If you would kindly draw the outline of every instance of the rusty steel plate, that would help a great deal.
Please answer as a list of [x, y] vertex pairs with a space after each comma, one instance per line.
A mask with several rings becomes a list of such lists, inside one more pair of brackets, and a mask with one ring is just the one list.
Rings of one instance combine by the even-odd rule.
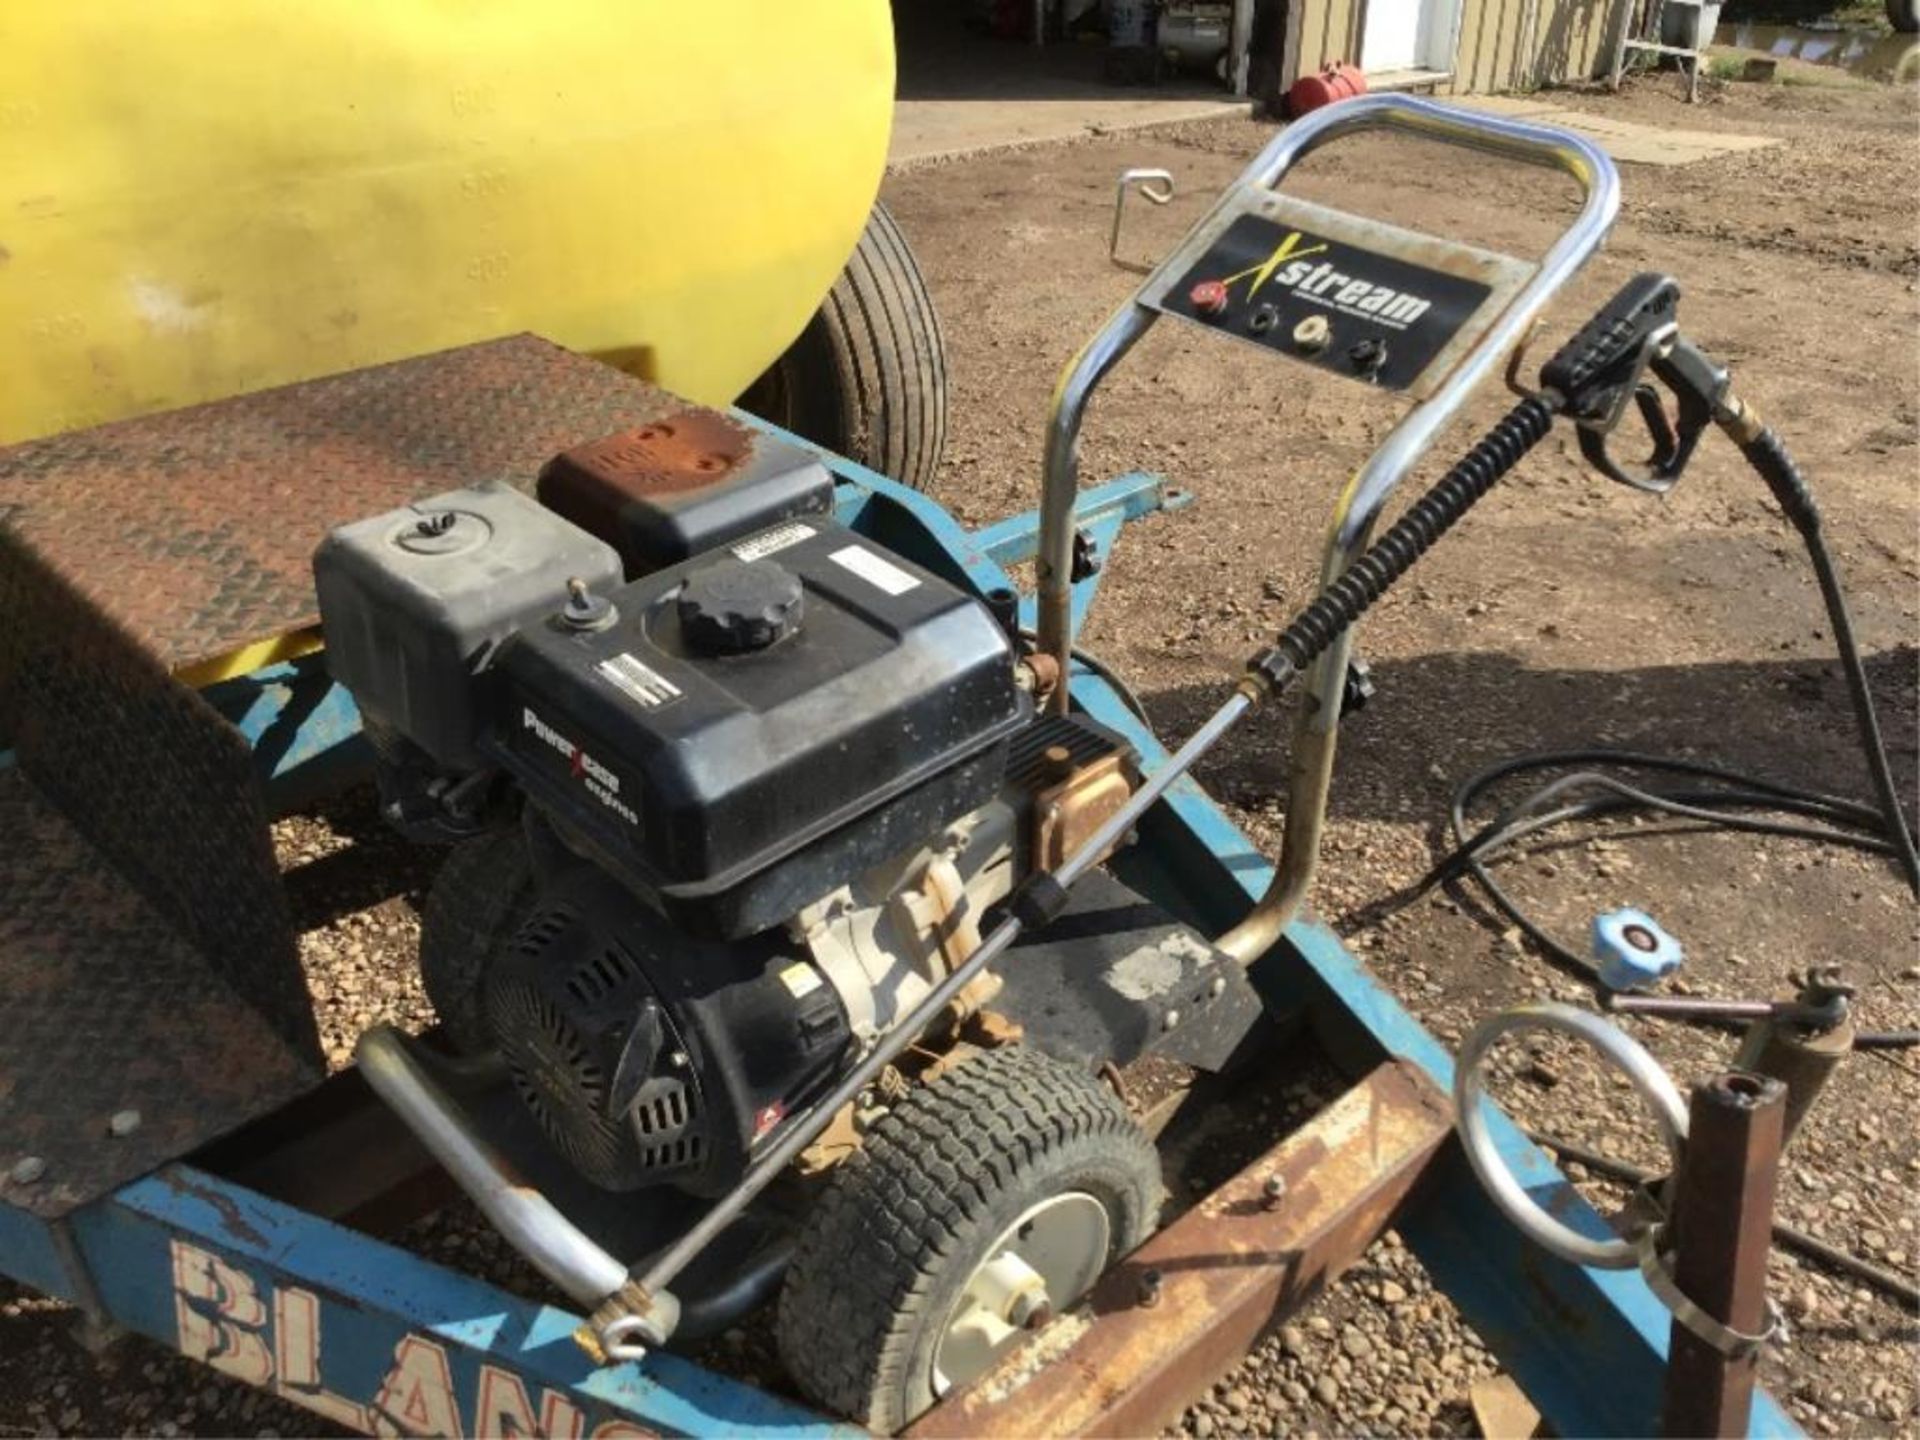
[[103, 613], [168, 670], [178, 671], [317, 623], [309, 562], [327, 529], [441, 490], [495, 478], [529, 488], [542, 464], [558, 452], [642, 423], [684, 404], [627, 375], [531, 336], [518, 336], [0, 449], [0, 567], [7, 547], [29, 551], [73, 591], [76, 600]]
[[303, 631], [317, 621], [310, 556], [329, 527], [459, 485], [495, 478], [529, 487], [543, 462], [561, 449], [652, 418], [679, 402], [627, 376], [527, 335], [0, 449], [0, 749], [10, 745], [38, 792], [267, 1027], [274, 1043], [317, 1063], [318, 1043], [254, 761], [245, 740], [198, 695], [186, 673], [243, 656], [260, 641]]
[[950, 1396], [910, 1427], [908, 1437], [1138, 1436], [1156, 1434], [1250, 1348], [1264, 1331], [1322, 1292], [1390, 1224], [1397, 1209], [1451, 1133], [1451, 1108], [1445, 1095], [1412, 1064], [1389, 1061], [1147, 1242], [1102, 1278], [1082, 1310], [1062, 1317], [956, 1395]]
[[0, 1051], [0, 1201], [53, 1219], [283, 1103], [320, 1080], [321, 1066], [292, 1045], [78, 833], [18, 769], [0, 770]]

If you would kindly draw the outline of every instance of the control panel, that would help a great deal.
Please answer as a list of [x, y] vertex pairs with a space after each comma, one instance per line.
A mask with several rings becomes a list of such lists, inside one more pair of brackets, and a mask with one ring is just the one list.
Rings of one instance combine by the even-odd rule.
[[1524, 261], [1340, 212], [1268, 190], [1236, 190], [1160, 267], [1141, 292], [1141, 303], [1245, 342], [1384, 389], [1425, 398], [1490, 324], [1535, 268]]

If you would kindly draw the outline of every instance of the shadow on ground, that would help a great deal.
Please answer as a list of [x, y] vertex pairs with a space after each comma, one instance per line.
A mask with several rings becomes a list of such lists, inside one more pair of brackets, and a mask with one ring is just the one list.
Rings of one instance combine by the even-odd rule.
[[[1506, 652], [1481, 650], [1384, 660], [1373, 667], [1376, 696], [1343, 726], [1342, 754], [1330, 808], [1338, 819], [1417, 819], [1471, 772], [1523, 752], [1603, 745], [1718, 763], [1770, 779], [1868, 801], [1872, 794], [1838, 662], [1807, 659], [1686, 664], [1619, 670], [1584, 670], [1537, 666]], [[1200, 768], [1199, 778], [1218, 799], [1254, 808], [1285, 797], [1289, 718], [1273, 713], [1244, 722]], [[1916, 781], [1915, 712], [1920, 649], [1904, 645], [1866, 658], [1865, 667], [1903, 795], [1913, 795]], [[1226, 676], [1217, 684], [1142, 691], [1142, 700], [1159, 735], [1173, 742], [1197, 726], [1231, 691]]]

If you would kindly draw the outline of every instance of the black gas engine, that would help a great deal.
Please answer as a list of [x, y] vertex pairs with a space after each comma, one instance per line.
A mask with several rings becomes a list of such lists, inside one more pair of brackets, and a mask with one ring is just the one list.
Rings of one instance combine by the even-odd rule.
[[737, 1179], [759, 1140], [820, 1093], [853, 1054], [922, 999], [977, 942], [981, 917], [1029, 870], [1127, 795], [1132, 754], [1107, 730], [1076, 718], [1037, 719], [1011, 628], [959, 586], [836, 521], [831, 475], [811, 454], [694, 410], [565, 453], [546, 466], [533, 496], [500, 482], [480, 483], [333, 531], [314, 560], [330, 667], [356, 698], [379, 757], [385, 816], [413, 836], [457, 842], [426, 907], [421, 959], [428, 993], [462, 1047], [500, 1051], [515, 1087], [555, 1149], [594, 1183], [615, 1191], [661, 1182], [710, 1193]]

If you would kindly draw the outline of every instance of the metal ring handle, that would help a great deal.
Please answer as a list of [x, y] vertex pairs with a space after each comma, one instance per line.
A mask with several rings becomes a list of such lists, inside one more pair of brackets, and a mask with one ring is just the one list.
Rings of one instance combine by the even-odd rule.
[[1498, 1208], [1525, 1234], [1553, 1254], [1578, 1265], [1607, 1269], [1629, 1269], [1639, 1265], [1639, 1249], [1631, 1239], [1600, 1240], [1577, 1232], [1549, 1214], [1526, 1191], [1498, 1151], [1490, 1131], [1481, 1069], [1494, 1044], [1508, 1035], [1536, 1030], [1553, 1030], [1586, 1042], [1625, 1076], [1650, 1107], [1677, 1172], [1688, 1127], [1688, 1112], [1676, 1086], [1658, 1062], [1635, 1040], [1597, 1014], [1566, 1004], [1543, 1002], [1514, 1007], [1483, 1020], [1468, 1037], [1457, 1056], [1453, 1088], [1457, 1127], [1472, 1169]]

